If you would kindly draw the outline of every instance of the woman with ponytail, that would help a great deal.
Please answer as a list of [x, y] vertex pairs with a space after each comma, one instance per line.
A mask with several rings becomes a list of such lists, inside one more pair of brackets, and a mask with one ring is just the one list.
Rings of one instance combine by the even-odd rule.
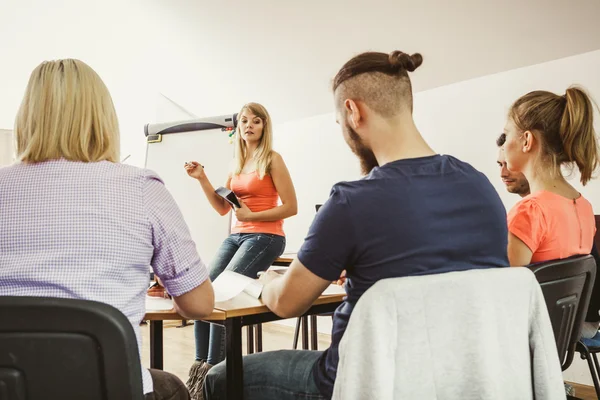
[[[508, 216], [508, 256], [511, 266], [519, 266], [591, 253], [596, 228], [594, 214], [591, 204], [572, 186], [567, 182], [562, 173], [562, 167], [579, 169], [581, 184], [587, 185], [600, 161], [599, 148], [593, 126], [593, 103], [588, 94], [581, 88], [571, 87], [561, 96], [545, 91], [533, 91], [519, 98], [511, 107], [505, 129], [506, 139], [504, 149], [508, 170], [522, 172], [529, 182], [531, 193], [513, 207]], [[599, 319], [598, 312], [590, 311], [582, 330], [583, 338], [594, 338], [598, 331]], [[594, 292], [593, 297], [599, 294]]]
[[508, 215], [509, 238], [508, 243], [508, 257], [512, 266], [519, 266], [556, 259], [561, 259], [580, 254], [590, 254], [596, 227], [592, 206], [576, 189], [567, 182], [562, 173], [563, 166], [579, 169], [581, 183], [586, 186], [599, 162], [598, 145], [593, 126], [593, 102], [583, 89], [571, 87], [561, 96], [545, 91], [535, 91], [522, 96], [512, 105], [505, 129], [506, 139], [504, 148], [508, 169], [525, 175], [530, 184], [531, 194], [515, 205]]

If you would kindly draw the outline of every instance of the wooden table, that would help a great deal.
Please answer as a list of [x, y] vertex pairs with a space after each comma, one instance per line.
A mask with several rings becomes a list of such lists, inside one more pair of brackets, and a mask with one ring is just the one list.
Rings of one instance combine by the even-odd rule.
[[293, 253], [285, 253], [275, 260], [272, 265], [277, 266], [289, 266], [297, 254]]
[[[261, 301], [243, 292], [232, 299], [215, 304], [215, 309], [211, 315], [203, 320], [224, 326], [226, 331], [226, 364], [227, 398], [231, 400], [243, 398], [242, 330], [243, 327], [282, 319], [267, 308]], [[164, 320], [184, 320], [184, 318], [172, 310], [170, 311], [158, 311], [148, 312], [143, 319], [150, 321], [150, 347], [151, 355], [150, 360], [151, 368], [162, 369], [163, 365], [163, 334], [162, 329]], [[313, 315], [333, 312], [341, 303], [346, 295], [329, 295], [327, 296], [320, 296], [303, 316]]]
[[[261, 301], [243, 292], [232, 299], [222, 302], [215, 303], [215, 309], [211, 315], [203, 320], [224, 326], [226, 331], [226, 363], [227, 399], [243, 399], [242, 327], [249, 326], [248, 344], [250, 350], [252, 343], [252, 331], [250, 326], [281, 319], [267, 308]], [[150, 360], [151, 368], [163, 369], [163, 320], [186, 320], [173, 310], [148, 312], [143, 319], [150, 321]], [[304, 332], [303, 336], [305, 341], [304, 348], [308, 348], [308, 325], [307, 317], [311, 316], [312, 323], [316, 325], [316, 314], [332, 313], [341, 303], [346, 295], [329, 295], [319, 297], [307, 312], [302, 315]], [[295, 257], [295, 254], [284, 254], [272, 263], [276, 266], [289, 266]], [[259, 352], [261, 350], [259, 346], [261, 330], [257, 330], [256, 344]], [[314, 334], [313, 342], [317, 340]], [[316, 349], [315, 342], [312, 349]]]
[[[176, 320], [186, 321], [186, 319], [173, 310], [168, 310], [164, 311], [152, 311], [145, 313], [144, 320], [150, 322], [150, 368], [163, 370], [163, 321]], [[222, 321], [225, 320], [225, 313], [215, 309], [213, 312], [206, 320], [212, 322], [218, 320]]]
[[[143, 321], [150, 321], [150, 367], [163, 370], [163, 321], [167, 320], [183, 321], [185, 327], [187, 319], [179, 315], [173, 310], [168, 310], [164, 311], [151, 311], [146, 313]], [[285, 253], [274, 261], [272, 265], [281, 266], [289, 266], [295, 257], [296, 253]], [[211, 315], [205, 321], [225, 321], [225, 314], [215, 309]], [[261, 331], [257, 330], [256, 346], [259, 352], [261, 350], [260, 345], [261, 341], [260, 339]], [[251, 348], [252, 336], [249, 329], [249, 349]], [[303, 337], [308, 337], [307, 334]]]
[[[281, 319], [267, 308], [261, 301], [250, 296], [245, 293], [241, 294], [227, 301], [214, 304], [216, 309], [225, 313], [225, 320], [216, 320], [211, 322], [225, 326], [226, 332], [226, 361], [227, 399], [243, 399], [243, 374], [242, 351], [242, 327], [256, 324], [269, 322]], [[328, 296], [320, 296], [303, 316], [327, 313], [333, 312], [342, 302], [346, 295], [330, 295]]]

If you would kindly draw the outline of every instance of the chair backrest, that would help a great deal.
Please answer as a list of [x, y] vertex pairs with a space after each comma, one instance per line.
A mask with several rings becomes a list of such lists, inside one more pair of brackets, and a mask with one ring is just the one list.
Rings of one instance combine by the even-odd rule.
[[533, 271], [542, 289], [552, 325], [556, 342], [558, 354], [561, 361], [563, 371], [569, 367], [573, 359], [576, 344], [581, 335], [581, 328], [586, 315], [596, 274], [596, 264], [594, 258], [589, 255], [571, 257], [567, 259], [544, 262], [529, 266], [529, 269]]
[[565, 399], [563, 381], [551, 324], [541, 289], [533, 273], [526, 268], [510, 268], [506, 267], [387, 279], [378, 281], [362, 295], [354, 307], [349, 321], [339, 346], [339, 360], [332, 400], [358, 400], [367, 398], [381, 400], [404, 399], [433, 399], [456, 400], [480, 398], [488, 400], [518, 399], [523, 400], [544, 400]]
[[597, 249], [600, 249], [600, 215], [595, 215], [596, 231], [594, 242], [596, 246]]
[[72, 400], [143, 399], [141, 369], [137, 341], [131, 324], [121, 312], [107, 304], [81, 300], [50, 298], [0, 296], [0, 398], [8, 400], [34, 400], [51, 399]]
[[[596, 278], [593, 287], [587, 314], [585, 318], [586, 322], [600, 322], [600, 274], [596, 274]], [[595, 215], [596, 227], [596, 232], [594, 240], [594, 245], [591, 254], [594, 258], [598, 267], [600, 264], [600, 215]]]

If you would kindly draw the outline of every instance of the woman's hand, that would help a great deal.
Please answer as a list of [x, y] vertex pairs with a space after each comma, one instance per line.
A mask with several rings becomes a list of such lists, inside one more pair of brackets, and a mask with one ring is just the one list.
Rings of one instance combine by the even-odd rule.
[[242, 200], [238, 199], [239, 202], [241, 206], [240, 208], [235, 208], [235, 212], [237, 220], [243, 222], [245, 222], [253, 220], [254, 213], [248, 208]]
[[185, 162], [184, 167], [189, 176], [194, 178], [198, 180], [202, 180], [206, 179], [206, 175], [204, 171], [204, 167], [202, 165], [195, 161], [190, 161], [192, 162]]

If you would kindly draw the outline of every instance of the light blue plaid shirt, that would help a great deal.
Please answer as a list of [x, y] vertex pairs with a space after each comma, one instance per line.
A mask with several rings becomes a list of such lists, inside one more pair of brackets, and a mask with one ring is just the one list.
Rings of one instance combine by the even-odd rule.
[[[139, 325], [145, 313], [145, 297], [149, 282], [150, 266], [163, 282], [168, 292], [174, 296], [182, 295], [203, 283], [208, 277], [207, 269], [198, 254], [180, 210], [161, 180], [154, 172], [126, 165], [107, 162], [88, 163], [74, 162], [61, 159], [34, 164], [18, 164], [0, 169], [0, 296], [43, 296], [94, 300], [110, 304], [120, 310], [131, 321], [141, 350], [141, 337]], [[144, 368], [142, 374], [145, 394], [153, 391], [151, 376]]]

